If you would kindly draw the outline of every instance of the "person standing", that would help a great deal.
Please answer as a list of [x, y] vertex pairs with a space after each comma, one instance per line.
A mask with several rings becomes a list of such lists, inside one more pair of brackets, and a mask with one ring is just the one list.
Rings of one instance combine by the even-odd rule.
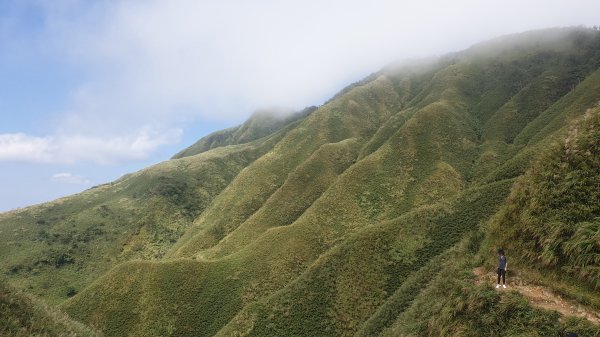
[[500, 249], [498, 251], [498, 259], [497, 280], [497, 284], [496, 288], [500, 288], [501, 284], [500, 283], [502, 277], [503, 287], [504, 288], [506, 288], [506, 280], [507, 262], [507, 258], [505, 254], [504, 250]]

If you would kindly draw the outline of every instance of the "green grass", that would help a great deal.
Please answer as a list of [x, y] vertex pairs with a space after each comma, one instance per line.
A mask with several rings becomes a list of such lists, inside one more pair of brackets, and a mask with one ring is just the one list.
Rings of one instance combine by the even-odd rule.
[[4, 280], [0, 280], [0, 335], [8, 337], [11, 336], [17, 337], [46, 336], [70, 336], [95, 337], [100, 335], [79, 322], [75, 322], [64, 313], [56, 309], [49, 306], [41, 300], [8, 285]]
[[476, 264], [494, 264], [494, 249], [502, 244], [508, 251], [514, 266], [545, 284], [554, 281], [556, 292], [598, 308], [598, 189], [598, 108], [593, 107], [600, 99], [600, 33], [568, 28], [503, 38], [415, 66], [390, 66], [343, 90], [324, 105], [284, 120], [259, 113], [240, 126], [209, 135], [171, 160], [69, 198], [0, 215], [0, 268], [9, 281], [57, 305], [73, 317], [110, 336], [445, 336], [500, 336], [556, 336], [569, 329], [592, 335], [598, 328], [587, 323], [532, 308], [523, 297], [513, 293], [499, 294], [489, 287], [475, 286], [471, 270]]
[[[363, 327], [358, 336], [512, 336], [548, 336], [559, 337], [568, 332], [575, 332], [583, 336], [600, 336], [600, 328], [583, 319], [572, 317], [561, 319], [558, 313], [534, 308], [518, 292], [508, 291], [498, 292], [489, 285], [483, 284], [475, 286], [472, 270], [479, 262], [478, 256], [483, 232], [478, 232], [467, 236], [460, 242], [414, 275], [405, 288], [401, 287]], [[409, 293], [411, 287], [418, 289]]]
[[[334, 143], [353, 138], [363, 142], [365, 137], [374, 133], [379, 125], [390, 117], [393, 99], [397, 96], [388, 80], [382, 78], [362, 87], [355, 88], [342, 97], [323, 106], [303, 120], [278, 143], [274, 149], [243, 170], [239, 176], [221, 193], [212, 205], [195, 221], [194, 226], [178, 243], [170, 256], [183, 257], [193, 256], [203, 249], [211, 248], [227, 235], [235, 230], [261, 208], [270, 197], [282, 187], [288, 177], [297, 167], [310, 158], [323, 144]], [[341, 111], [346, 111], [343, 120]]]
[[234, 231], [213, 248], [202, 253], [201, 257], [213, 259], [233, 253], [253, 241], [267, 230], [276, 226], [284, 226], [292, 224], [299, 217], [320, 197], [342, 172], [355, 162], [359, 142], [355, 139], [349, 139], [338, 143], [326, 144], [322, 146], [292, 172], [288, 176], [284, 184], [266, 201], [264, 205]]
[[490, 240], [497, 246], [503, 246], [513, 251], [524, 261], [537, 261], [537, 269], [554, 268], [584, 283], [592, 290], [598, 290], [600, 286], [600, 235], [600, 165], [600, 159], [597, 152], [600, 147], [600, 108], [589, 109], [581, 120], [572, 127], [565, 138], [548, 149], [514, 187], [506, 206], [491, 226]]
[[359, 328], [389, 296], [398, 290], [405, 293], [413, 280], [413, 273], [423, 269], [434, 258], [455, 244], [467, 233], [492, 214], [503, 199], [490, 197], [494, 195], [506, 195], [509, 184], [494, 184], [485, 188], [467, 191], [450, 205], [431, 206], [416, 210], [396, 219], [365, 228], [349, 237], [322, 256], [300, 277], [280, 291], [241, 312], [221, 333], [226, 336], [232, 331], [251, 329], [249, 336], [306, 336], [317, 335], [324, 336], [353, 335]]
[[467, 260], [469, 253], [464, 251], [451, 257], [441, 268], [430, 283], [426, 286], [408, 308], [399, 315], [393, 324], [382, 332], [380, 336], [458, 336], [560, 336], [560, 326], [558, 313], [552, 313], [532, 308], [525, 298], [514, 292], [499, 293], [488, 285], [474, 286], [471, 264]]
[[61, 301], [84, 288], [114, 265], [130, 259], [159, 259], [184, 233], [194, 220], [231, 181], [243, 168], [272, 147], [281, 136], [276, 134], [273, 138], [246, 145], [217, 149], [208, 153], [162, 163], [124, 177], [112, 183], [90, 189], [80, 194], [37, 206], [0, 215], [0, 253], [3, 257], [0, 261], [0, 268], [9, 280], [22, 285], [35, 294], [53, 303]]
[[191, 156], [208, 151], [215, 148], [233, 145], [244, 144], [271, 135], [281, 129], [296, 121], [304, 118], [315, 110], [317, 107], [308, 107], [299, 112], [277, 111], [273, 111], [267, 110], [255, 112], [248, 120], [241, 125], [231, 128], [215, 132], [205, 137], [173, 156], [173, 159], [177, 159]]

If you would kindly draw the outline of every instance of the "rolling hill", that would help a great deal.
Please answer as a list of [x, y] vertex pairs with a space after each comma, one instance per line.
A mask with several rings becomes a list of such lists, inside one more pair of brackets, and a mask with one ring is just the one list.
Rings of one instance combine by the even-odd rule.
[[75, 336], [96, 337], [100, 335], [80, 323], [76, 322], [71, 319], [63, 312], [49, 306], [45, 302], [22, 291], [9, 286], [2, 280], [0, 280], [0, 324], [0, 336], [17, 336], [21, 337], [40, 336]]
[[[262, 111], [240, 126], [211, 134], [162, 163], [67, 198], [0, 215], [0, 269], [10, 284], [40, 297], [75, 319], [108, 336], [559, 336], [570, 330], [585, 336], [600, 336], [600, 327], [582, 318], [568, 317], [533, 306], [526, 297], [510, 289], [511, 276], [543, 286], [594, 311], [600, 311], [600, 194], [600, 31], [583, 28], [559, 28], [502, 37], [435, 60], [391, 65], [348, 87], [321, 106], [285, 116]], [[510, 259], [509, 290], [497, 291], [489, 284], [478, 284], [473, 268], [493, 269], [497, 248], [504, 247]]]

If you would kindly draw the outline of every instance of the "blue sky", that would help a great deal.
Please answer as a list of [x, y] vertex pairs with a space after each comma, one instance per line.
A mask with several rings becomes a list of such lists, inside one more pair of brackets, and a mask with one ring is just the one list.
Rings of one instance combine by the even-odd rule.
[[164, 160], [209, 132], [239, 124], [256, 109], [274, 107], [297, 109], [320, 104], [344, 86], [361, 78], [393, 61], [437, 55], [465, 48], [474, 43], [505, 34], [546, 27], [599, 24], [600, 3], [596, 1], [452, 1], [405, 1], [375, 0], [367, 2], [350, 0], [292, 1], [257, 0], [253, 1], [143, 0], [2, 0], [0, 4], [0, 185], [0, 211], [26, 206], [74, 193]]

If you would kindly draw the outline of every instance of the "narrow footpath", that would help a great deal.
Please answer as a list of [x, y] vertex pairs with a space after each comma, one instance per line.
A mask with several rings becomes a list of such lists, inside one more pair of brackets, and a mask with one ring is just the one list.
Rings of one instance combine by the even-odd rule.
[[[548, 310], [553, 310], [558, 312], [563, 316], [575, 316], [587, 319], [595, 324], [600, 324], [600, 312], [580, 304], [570, 299], [566, 299], [555, 293], [549, 288], [537, 285], [528, 284], [521, 279], [517, 278], [513, 280], [507, 278], [507, 289], [499, 288], [498, 291], [516, 291], [528, 298], [531, 304], [536, 307]], [[474, 273], [477, 277], [476, 284], [488, 283], [495, 287], [497, 281], [495, 270], [486, 271], [482, 266], [474, 269]]]

